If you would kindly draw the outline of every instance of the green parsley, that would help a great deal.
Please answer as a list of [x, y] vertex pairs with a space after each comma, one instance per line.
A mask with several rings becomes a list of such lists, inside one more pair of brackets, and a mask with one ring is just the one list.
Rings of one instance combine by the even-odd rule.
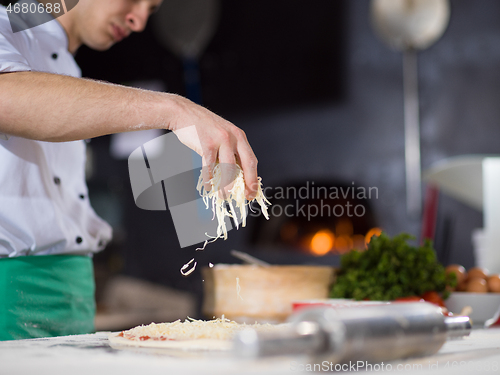
[[428, 291], [435, 291], [443, 294], [443, 299], [448, 297], [447, 286], [455, 287], [456, 279], [453, 274], [446, 275], [444, 267], [438, 262], [431, 241], [426, 241], [423, 246], [413, 247], [407, 241], [414, 238], [408, 234], [404, 233], [391, 238], [383, 233], [377, 237], [372, 237], [367, 249], [363, 251], [354, 250], [341, 256], [341, 267], [330, 294], [331, 298], [349, 298], [357, 300], [371, 300], [388, 301], [403, 297], [420, 296]]

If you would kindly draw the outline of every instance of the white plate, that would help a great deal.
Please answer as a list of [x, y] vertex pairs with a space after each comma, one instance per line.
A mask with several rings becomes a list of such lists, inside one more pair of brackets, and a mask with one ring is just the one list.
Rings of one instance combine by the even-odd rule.
[[469, 315], [473, 323], [474, 328], [483, 327], [487, 321], [496, 317], [497, 319], [500, 312], [500, 293], [483, 293], [461, 292], [453, 292], [445, 302], [446, 306], [450, 312], [457, 314], [461, 312], [464, 307], [469, 306], [472, 308], [472, 313]]

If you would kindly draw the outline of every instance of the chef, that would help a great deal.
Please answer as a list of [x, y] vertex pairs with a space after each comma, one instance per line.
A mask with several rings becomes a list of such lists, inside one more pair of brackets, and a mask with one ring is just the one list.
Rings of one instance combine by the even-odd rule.
[[[65, 14], [40, 25], [26, 29], [26, 24], [11, 25], [15, 20], [9, 20], [7, 8], [0, 6], [0, 340], [16, 339], [85, 333], [92, 332], [95, 311], [92, 254], [104, 248], [112, 236], [111, 227], [96, 215], [89, 203], [84, 173], [85, 145], [83, 140], [108, 134], [149, 129], [168, 129], [176, 133], [180, 140], [202, 156], [206, 179], [215, 162], [241, 164], [245, 177], [247, 198], [255, 197], [257, 184], [257, 160], [242, 130], [204, 108], [176, 95], [142, 90], [79, 78], [82, 73], [72, 57], [83, 43], [94, 50], [105, 50], [134, 32], [144, 30], [148, 18], [160, 5], [163, 0], [80, 0], [77, 5]], [[58, 2], [27, 0], [28, 10], [45, 3], [46, 9]], [[25, 29], [15, 33], [12, 26]]]

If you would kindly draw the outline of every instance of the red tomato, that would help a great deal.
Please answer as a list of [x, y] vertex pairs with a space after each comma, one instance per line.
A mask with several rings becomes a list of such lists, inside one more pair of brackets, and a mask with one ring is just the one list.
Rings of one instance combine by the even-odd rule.
[[425, 292], [421, 297], [426, 301], [437, 305], [441, 307], [446, 307], [443, 300], [439, 294], [435, 291], [427, 291], [429, 292]]

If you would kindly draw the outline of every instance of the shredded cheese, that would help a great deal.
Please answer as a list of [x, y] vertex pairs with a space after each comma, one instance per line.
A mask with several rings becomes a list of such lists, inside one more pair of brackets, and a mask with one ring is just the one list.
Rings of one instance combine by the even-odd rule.
[[238, 332], [247, 328], [251, 328], [260, 331], [273, 331], [277, 329], [283, 329], [283, 325], [261, 324], [257, 323], [249, 325], [245, 324], [240, 324], [225, 318], [224, 317], [209, 321], [197, 320], [189, 318], [182, 323], [180, 319], [170, 323], [153, 323], [136, 327], [122, 332], [122, 337], [134, 341], [144, 341], [147, 336], [147, 340], [187, 340], [206, 339], [229, 340]]
[[[245, 197], [245, 184], [243, 172], [240, 166], [236, 165], [237, 171], [237, 176], [233, 183], [233, 187], [228, 191], [229, 195], [226, 199], [220, 198], [219, 190], [224, 188], [221, 186], [222, 178], [222, 171], [219, 163], [213, 169], [213, 178], [209, 181], [211, 188], [208, 192], [204, 187], [204, 182], [201, 174], [196, 188], [202, 197], [208, 210], [210, 201], [212, 204], [212, 209], [214, 216], [218, 221], [217, 233], [215, 237], [212, 237], [211, 241], [207, 240], [202, 248], [196, 250], [203, 250], [208, 242], [212, 242], [219, 238], [227, 239], [227, 230], [224, 218], [229, 217], [233, 218], [237, 229], [239, 228], [239, 221], [237, 217], [235, 207], [239, 209], [242, 227], [246, 227], [246, 213], [247, 208], [253, 201], [257, 201], [260, 206], [264, 216], [269, 220], [267, 206], [271, 204], [267, 199], [263, 193], [262, 188], [261, 177], [258, 178], [258, 189], [256, 197], [251, 201], [247, 201]], [[226, 207], [226, 202], [230, 208], [230, 213]]]
[[181, 273], [183, 276], [187, 276], [193, 272], [194, 272], [195, 268], [196, 268], [197, 262], [194, 262], [194, 264], [192, 267], [192, 268], [187, 271], [185, 271], [195, 259], [193, 257], [188, 263], [184, 264], [184, 265], [181, 269]]
[[241, 290], [241, 287], [239, 283], [239, 277], [236, 277], [236, 286], [237, 298], [243, 300], [243, 299], [240, 294]]

